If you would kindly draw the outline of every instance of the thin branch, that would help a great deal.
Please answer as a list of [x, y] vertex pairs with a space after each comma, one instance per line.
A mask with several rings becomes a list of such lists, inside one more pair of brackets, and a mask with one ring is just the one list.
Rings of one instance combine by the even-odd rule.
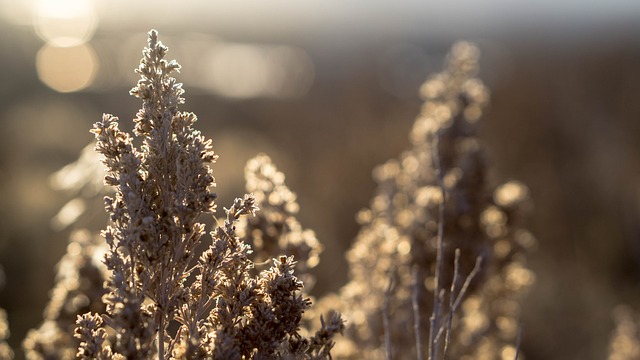
[[514, 358], [514, 360], [518, 360], [519, 355], [520, 351], [521, 339], [522, 341], [523, 333], [524, 333], [522, 321], [520, 321], [519, 325], [518, 334], [516, 340], [516, 352]]
[[437, 360], [438, 347], [436, 339], [436, 324], [439, 318], [440, 304], [440, 291], [442, 287], [441, 280], [441, 276], [443, 269], [443, 247], [444, 225], [444, 219], [446, 198], [446, 194], [439, 152], [439, 145], [440, 135], [438, 131], [434, 137], [433, 160], [439, 187], [441, 192], [442, 200], [439, 206], [439, 218], [437, 235], [436, 254], [435, 287], [433, 301], [433, 309], [430, 321], [429, 360]]
[[482, 256], [478, 256], [475, 263], [474, 267], [465, 280], [463, 285], [458, 294], [454, 303], [453, 311], [457, 310], [469, 287], [474, 278], [476, 277], [480, 270], [482, 263]]
[[[482, 259], [480, 255], [476, 260], [475, 266], [466, 278], [464, 283], [456, 297], [452, 307], [449, 310], [449, 316], [455, 313], [461, 304], [462, 300], [466, 293], [470, 284], [478, 273], [481, 267]], [[438, 342], [441, 337], [444, 333], [446, 329], [446, 324], [440, 327], [436, 336], [436, 342]], [[453, 294], [450, 295], [453, 296]]]
[[421, 321], [419, 303], [419, 297], [418, 292], [419, 288], [418, 284], [419, 280], [419, 269], [417, 265], [414, 265], [412, 272], [412, 303], [414, 318], [414, 329], [416, 342], [416, 346], [417, 360], [423, 360], [422, 346], [421, 327]]
[[454, 312], [454, 297], [456, 293], [456, 286], [458, 281], [460, 265], [460, 250], [458, 247], [455, 251], [454, 264], [454, 273], [451, 285], [449, 297], [449, 313], [447, 317], [447, 321], [445, 329], [445, 338], [443, 354], [446, 360], [451, 336], [452, 323]]
[[164, 312], [163, 310], [160, 314], [160, 318], [158, 334], [157, 333], [158, 341], [158, 359], [160, 360], [165, 360], [164, 347]]
[[178, 329], [174, 338], [172, 338], [166, 351], [168, 355], [169, 354], [172, 354], [173, 350], [174, 349], [177, 342], [178, 342], [182, 335], [183, 330], [183, 326], [180, 326]]
[[386, 290], [385, 295], [382, 314], [383, 316], [383, 321], [385, 340], [385, 345], [387, 357], [387, 360], [392, 360], [392, 354], [391, 335], [389, 313], [389, 308], [390, 304], [391, 292], [393, 284], [393, 272], [390, 272], [389, 277], [388, 285]]

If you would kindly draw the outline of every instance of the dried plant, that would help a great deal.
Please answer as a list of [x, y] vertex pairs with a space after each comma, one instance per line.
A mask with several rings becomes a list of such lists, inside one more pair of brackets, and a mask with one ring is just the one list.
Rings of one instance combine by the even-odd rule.
[[608, 360], [625, 360], [640, 359], [640, 316], [628, 306], [618, 306], [614, 311], [613, 315], [616, 325], [609, 343], [609, 349]]
[[62, 191], [71, 198], [52, 219], [51, 224], [54, 230], [62, 230], [71, 226], [75, 228], [91, 227], [85, 220], [103, 215], [102, 208], [102, 197], [110, 192], [110, 188], [104, 184], [104, 167], [101, 161], [101, 155], [95, 152], [95, 143], [93, 142], [83, 148], [78, 159], [60, 169], [50, 176], [49, 182], [54, 190]]
[[[350, 282], [312, 307], [309, 293], [322, 248], [314, 232], [297, 220], [299, 207], [296, 196], [285, 184], [285, 176], [266, 155], [259, 155], [246, 164], [247, 195], [241, 196], [225, 208], [220, 221], [213, 215], [217, 204], [211, 167], [216, 159], [211, 142], [195, 129], [196, 115], [181, 111], [183, 88], [173, 77], [180, 65], [165, 59], [167, 51], [152, 30], [138, 72], [142, 78], [130, 93], [142, 101], [132, 133], [125, 132], [117, 117], [106, 115], [92, 129], [98, 143], [83, 149], [80, 160], [52, 176], [52, 186], [74, 192], [74, 196], [51, 221], [54, 229], [63, 230], [103, 209], [103, 194], [110, 224], [100, 235], [74, 226], [65, 254], [57, 266], [56, 283], [40, 324], [24, 338], [23, 347], [27, 360], [48, 359], [324, 359], [333, 357], [349, 359], [518, 359], [522, 328], [519, 300], [536, 278], [527, 267], [526, 256], [536, 242], [520, 221], [530, 198], [526, 186], [514, 180], [500, 185], [490, 182], [489, 165], [478, 132], [490, 94], [477, 77], [479, 50], [466, 42], [454, 45], [442, 73], [432, 76], [420, 89], [424, 104], [411, 132], [409, 150], [373, 170], [378, 187], [368, 208], [357, 214], [361, 229], [348, 255]], [[624, 305], [614, 310], [615, 328], [609, 343], [609, 360], [640, 359], [640, 313]], [[15, 356], [7, 343], [9, 331], [6, 312], [0, 308], [0, 359], [11, 359]], [[387, 77], [397, 81], [394, 66], [408, 51], [403, 48], [382, 59], [394, 73]], [[6, 220], [34, 217], [9, 205]], [[17, 104], [9, 115], [22, 117], [24, 104]], [[12, 293], [12, 297], [36, 295], [27, 289]], [[40, 201], [43, 194], [35, 191], [25, 202]], [[597, 235], [610, 229], [599, 222], [594, 228]], [[15, 148], [10, 141], [6, 149], [19, 153], [30, 146]], [[20, 94], [8, 88], [5, 95], [14, 100]], [[39, 256], [47, 247], [27, 250]], [[12, 319], [21, 320], [21, 303]], [[6, 239], [23, 235], [20, 227]], [[13, 272], [25, 269], [14, 264]], [[210, 230], [202, 223], [215, 223]], [[7, 126], [7, 130], [27, 128]]]
[[65, 254], [57, 265], [57, 272], [54, 287], [51, 292], [50, 299], [45, 309], [42, 323], [35, 329], [29, 331], [22, 343], [26, 360], [68, 360], [75, 359], [79, 342], [74, 336], [77, 316], [89, 311], [104, 312], [105, 307], [101, 298], [106, 292], [103, 285], [107, 275], [106, 268], [102, 261], [108, 247], [98, 233], [91, 230], [87, 220], [99, 212], [100, 208], [101, 196], [108, 192], [108, 187], [103, 184], [104, 171], [99, 154], [94, 151], [95, 143], [85, 146], [77, 160], [54, 173], [50, 178], [50, 183], [53, 189], [63, 191], [72, 197], [51, 221], [52, 228], [59, 230], [73, 226]]
[[[369, 208], [360, 212], [358, 218], [362, 228], [348, 256], [351, 280], [338, 294], [347, 319], [347, 341], [336, 349], [338, 355], [350, 358], [383, 358], [391, 355], [400, 359], [421, 358], [429, 347], [429, 358], [493, 359], [514, 354], [519, 312], [517, 299], [532, 282], [533, 274], [525, 268], [524, 251], [535, 242], [531, 235], [517, 226], [520, 205], [527, 199], [527, 188], [513, 181], [492, 190], [486, 183], [486, 168], [484, 150], [476, 137], [477, 125], [489, 96], [483, 84], [476, 78], [478, 49], [469, 43], [458, 43], [452, 48], [445, 71], [432, 77], [421, 87], [421, 94], [426, 100], [410, 134], [412, 147], [396, 160], [391, 160], [374, 170], [378, 188]], [[419, 314], [433, 311], [432, 319]], [[394, 286], [388, 287], [390, 278]], [[460, 314], [453, 314], [459, 308]]]
[[100, 238], [86, 230], [77, 230], [72, 233], [66, 253], [57, 266], [56, 284], [51, 293], [51, 297], [44, 313], [44, 320], [37, 329], [30, 330], [23, 342], [25, 356], [28, 360], [55, 359], [66, 360], [75, 358], [79, 342], [73, 335], [78, 315], [89, 311], [96, 312], [104, 312], [104, 305], [101, 300], [105, 292], [103, 286], [106, 270], [101, 258], [106, 250]]
[[264, 154], [260, 154], [247, 162], [245, 169], [246, 188], [247, 192], [254, 194], [261, 211], [253, 217], [244, 219], [240, 223], [238, 230], [245, 242], [251, 246], [254, 252], [253, 256], [254, 262], [264, 262], [281, 254], [294, 257], [297, 262], [295, 268], [297, 276], [304, 282], [306, 291], [310, 290], [315, 280], [309, 271], [319, 263], [319, 258], [322, 248], [313, 231], [309, 229], [303, 229], [295, 216], [299, 210], [299, 206], [296, 200], [296, 195], [284, 183], [285, 175], [277, 169], [268, 156]]
[[6, 311], [4, 309], [0, 309], [0, 359], [4, 359], [9, 360], [14, 358], [14, 354], [13, 351], [7, 343], [6, 341], [10, 334], [9, 328], [8, 324]]
[[[7, 341], [10, 336], [10, 332], [9, 325], [7, 317], [7, 313], [4, 309], [0, 308], [0, 359], [5, 360], [10, 360], [14, 358], [14, 353]], [[0, 287], [4, 287], [5, 276], [4, 271], [0, 265]]]
[[[24, 343], [27, 359], [203, 359], [327, 359], [333, 354], [339, 358], [366, 359], [511, 359], [518, 357], [519, 299], [535, 278], [526, 267], [525, 254], [536, 242], [519, 223], [529, 190], [516, 180], [494, 187], [487, 183], [484, 150], [475, 133], [489, 96], [483, 84], [475, 77], [479, 52], [472, 44], [458, 43], [453, 48], [444, 71], [428, 80], [420, 89], [425, 102], [410, 134], [411, 149], [373, 170], [379, 186], [369, 208], [358, 213], [361, 230], [348, 256], [351, 280], [336, 294], [329, 294], [313, 309], [306, 293], [314, 280], [309, 271], [317, 265], [322, 248], [313, 231], [303, 228], [296, 218], [299, 207], [295, 195], [284, 183], [285, 177], [263, 153], [248, 162], [245, 171], [248, 195], [236, 200], [208, 235], [199, 220], [215, 212], [214, 180], [210, 166], [217, 159], [210, 142], [194, 129], [195, 115], [177, 110], [184, 103], [182, 86], [171, 75], [180, 65], [164, 59], [167, 51], [153, 30], [138, 71], [142, 78], [130, 93], [142, 100], [133, 135], [120, 130], [117, 117], [106, 115], [92, 129], [107, 172], [104, 180], [116, 193], [104, 199], [111, 223], [102, 233], [108, 248], [86, 231], [74, 231], [67, 253], [59, 265], [56, 285], [40, 328], [31, 331]], [[320, 317], [320, 330], [311, 333], [309, 324]], [[328, 309], [339, 308], [347, 315], [347, 328], [340, 314]], [[78, 189], [95, 183], [76, 179]], [[59, 177], [82, 169], [68, 167]], [[88, 179], [96, 172], [91, 170], [78, 177]], [[336, 335], [345, 331], [346, 338], [335, 342]], [[95, 261], [102, 253], [104, 266]], [[60, 220], [65, 227], [74, 219]]]
[[106, 114], [94, 127], [98, 152], [103, 155], [107, 171], [105, 183], [115, 188], [115, 196], [104, 198], [111, 223], [103, 233], [109, 248], [104, 260], [110, 275], [106, 281], [108, 293], [103, 298], [106, 305], [106, 314], [87, 313], [77, 318], [76, 337], [81, 341], [77, 357], [88, 359], [147, 359], [153, 357], [161, 359], [209, 359], [328, 358], [333, 344], [332, 338], [343, 329], [342, 317], [333, 313], [314, 336], [304, 337], [298, 331], [303, 312], [310, 307], [310, 301], [301, 294], [303, 283], [292, 274], [296, 264], [293, 257], [283, 256], [274, 259], [270, 268], [253, 275], [254, 263], [250, 258], [251, 249], [235, 231], [239, 217], [255, 214], [258, 209], [253, 194], [237, 200], [226, 211], [226, 219], [210, 233], [211, 243], [198, 259], [196, 247], [206, 239], [204, 225], [197, 222], [198, 218], [215, 210], [215, 194], [208, 190], [215, 184], [209, 165], [216, 160], [209, 141], [192, 127], [196, 119], [195, 114], [178, 111], [178, 105], [184, 103], [182, 87], [170, 74], [180, 68], [176, 62], [164, 60], [168, 49], [157, 40], [157, 33], [152, 31], [138, 71], [142, 78], [130, 93], [142, 100], [143, 105], [135, 120], [135, 137], [118, 129], [118, 118]]

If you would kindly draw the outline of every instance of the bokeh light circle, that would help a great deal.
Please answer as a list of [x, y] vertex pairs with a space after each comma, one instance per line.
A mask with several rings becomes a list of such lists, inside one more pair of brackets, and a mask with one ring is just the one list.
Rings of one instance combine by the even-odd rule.
[[36, 59], [36, 66], [38, 75], [41, 81], [51, 88], [59, 92], [72, 92], [82, 90], [91, 84], [94, 79], [99, 66], [97, 57], [92, 47], [88, 44], [71, 47], [56, 47], [48, 45], [43, 46], [38, 53]]
[[45, 41], [49, 44], [59, 47], [70, 47], [79, 45], [88, 41], [94, 34], [97, 24], [97, 17], [93, 2], [89, 0], [39, 0], [34, 4], [33, 23], [36, 33]]

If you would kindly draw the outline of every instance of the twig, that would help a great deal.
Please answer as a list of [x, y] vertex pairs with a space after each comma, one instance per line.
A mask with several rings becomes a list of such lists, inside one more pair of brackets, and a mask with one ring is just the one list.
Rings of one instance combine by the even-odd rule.
[[514, 360], [518, 360], [519, 355], [520, 351], [520, 347], [523, 334], [524, 333], [522, 321], [520, 321], [519, 325], [518, 334], [516, 340], [516, 352], [514, 358]]
[[[465, 279], [465, 281], [459, 292], [456, 296], [452, 306], [449, 310], [449, 315], [447, 316], [452, 316], [457, 310], [461, 304], [463, 298], [467, 291], [470, 284], [478, 273], [480, 269], [483, 257], [479, 256], [476, 258], [476, 262], [473, 269]], [[439, 328], [436, 338], [436, 341], [440, 341], [439, 340], [446, 329], [445, 324]], [[452, 297], [455, 294], [451, 294]]]
[[165, 359], [164, 348], [164, 326], [165, 328], [164, 322], [165, 318], [164, 312], [163, 310], [160, 314], [159, 328], [158, 333], [158, 358], [159, 360], [163, 360]]
[[183, 328], [184, 327], [180, 326], [177, 331], [175, 337], [172, 339], [171, 340], [167, 349], [167, 351], [166, 349], [167, 354], [172, 354], [173, 350], [174, 349], [176, 344], [182, 336]]
[[440, 135], [437, 131], [434, 141], [433, 159], [439, 187], [441, 192], [442, 200], [439, 206], [439, 218], [437, 236], [436, 255], [435, 285], [433, 303], [433, 309], [430, 321], [429, 360], [436, 360], [438, 347], [436, 339], [436, 324], [438, 320], [440, 307], [440, 291], [442, 286], [440, 278], [443, 270], [443, 246], [444, 224], [444, 218], [446, 198], [446, 194], [439, 152], [439, 139]]
[[383, 321], [385, 340], [385, 345], [387, 357], [387, 360], [392, 360], [392, 354], [391, 335], [390, 330], [389, 309], [389, 305], [391, 296], [391, 292], [393, 284], [393, 272], [390, 272], [389, 277], [388, 285], [386, 290], [385, 295], [382, 314], [383, 316]]
[[452, 323], [453, 316], [454, 312], [454, 297], [456, 293], [456, 286], [458, 281], [460, 264], [460, 250], [458, 247], [455, 251], [454, 264], [454, 273], [451, 285], [449, 297], [449, 313], [447, 317], [447, 321], [445, 331], [445, 338], [443, 354], [446, 360], [451, 335]]
[[414, 316], [414, 329], [416, 342], [416, 346], [417, 360], [423, 360], [422, 346], [421, 331], [421, 321], [419, 303], [418, 287], [419, 277], [419, 270], [418, 266], [414, 265], [412, 272], [412, 304]]
[[482, 263], [482, 256], [478, 256], [475, 263], [474, 267], [467, 277], [460, 291], [456, 297], [454, 304], [453, 311], [457, 310], [459, 306], [471, 283], [480, 270]]

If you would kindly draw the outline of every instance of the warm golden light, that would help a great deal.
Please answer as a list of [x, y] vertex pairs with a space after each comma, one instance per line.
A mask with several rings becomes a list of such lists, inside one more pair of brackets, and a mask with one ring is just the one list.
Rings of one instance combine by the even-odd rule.
[[258, 96], [268, 86], [268, 65], [264, 56], [258, 49], [247, 45], [229, 45], [217, 49], [212, 55], [211, 60], [211, 86], [215, 88], [221, 93], [229, 97], [247, 98]]
[[38, 0], [34, 5], [33, 20], [33, 24], [38, 35], [50, 45], [61, 47], [69, 47], [79, 45], [89, 40], [94, 33], [97, 23], [97, 18], [94, 7], [93, 2], [89, 0]]
[[202, 76], [197, 79], [199, 86], [218, 94], [232, 98], [281, 97], [296, 97], [304, 95], [312, 84], [314, 76], [314, 69], [312, 61], [302, 49], [286, 46], [271, 46], [227, 43], [214, 45], [206, 55], [206, 59], [200, 72]]
[[494, 194], [494, 200], [498, 205], [507, 207], [519, 204], [525, 200], [528, 196], [528, 188], [521, 183], [517, 181], [511, 181], [497, 188]]
[[76, 47], [60, 48], [46, 45], [38, 52], [36, 60], [36, 66], [38, 75], [41, 81], [54, 90], [61, 92], [72, 92], [81, 90], [90, 85], [94, 78], [99, 65], [95, 53], [90, 45], [85, 44]]
[[61, 230], [65, 228], [75, 222], [84, 212], [86, 208], [86, 205], [83, 199], [75, 198], [63, 206], [57, 214], [52, 218], [51, 223], [52, 227], [56, 230]]

